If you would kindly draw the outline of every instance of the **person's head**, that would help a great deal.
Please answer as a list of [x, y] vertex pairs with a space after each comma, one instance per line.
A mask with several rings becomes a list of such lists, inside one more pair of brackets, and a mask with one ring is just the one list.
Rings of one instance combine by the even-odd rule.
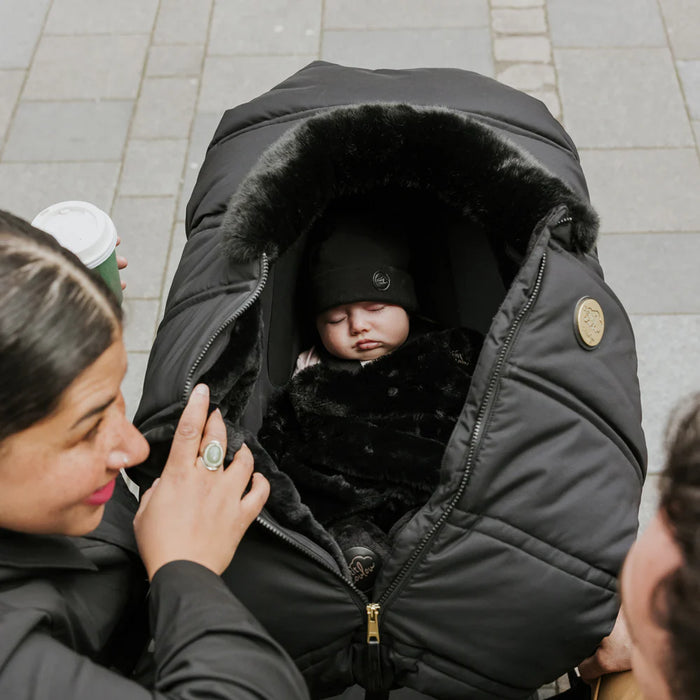
[[389, 353], [401, 346], [409, 334], [409, 314], [418, 308], [413, 281], [409, 271], [410, 255], [408, 223], [394, 206], [378, 210], [354, 201], [335, 208], [325, 217], [323, 234], [309, 255], [309, 277], [312, 308], [318, 333], [327, 352], [344, 359], [371, 360]]
[[689, 700], [700, 697], [700, 557], [700, 395], [696, 395], [672, 422], [673, 428], [669, 431], [667, 460], [664, 474], [659, 512], [630, 551], [623, 569], [621, 583], [623, 605], [633, 644], [633, 671], [646, 697], [655, 700]]
[[0, 527], [31, 533], [83, 534], [97, 527], [120, 468], [142, 462], [148, 454], [147, 442], [127, 420], [120, 385], [126, 369], [126, 354], [122, 339], [122, 311], [106, 284], [92, 275], [73, 254], [57, 244], [52, 237], [5, 211], [0, 211]]

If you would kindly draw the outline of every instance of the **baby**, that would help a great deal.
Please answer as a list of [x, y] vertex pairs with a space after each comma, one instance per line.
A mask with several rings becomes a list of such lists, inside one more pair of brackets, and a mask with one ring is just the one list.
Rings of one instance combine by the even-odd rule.
[[344, 554], [355, 584], [368, 591], [396, 532], [426, 502], [437, 485], [442, 455], [465, 401], [482, 337], [469, 329], [442, 329], [420, 318], [413, 278], [409, 271], [410, 252], [400, 220], [363, 212], [344, 212], [330, 220], [325, 235], [309, 252], [309, 300], [320, 342], [299, 356], [294, 376], [272, 402], [257, 438], [279, 468], [292, 479], [304, 504], [335, 539]]
[[[326, 352], [333, 357], [362, 363], [380, 358], [401, 347], [409, 336], [410, 324], [409, 313], [416, 312], [417, 304], [413, 281], [408, 271], [409, 251], [397, 233], [387, 232], [385, 220], [371, 226], [367, 214], [345, 212], [335, 216], [328, 225], [331, 233], [312, 250], [309, 263], [311, 304], [320, 341]], [[322, 357], [314, 347], [300, 355], [297, 361], [297, 371], [321, 361]]]

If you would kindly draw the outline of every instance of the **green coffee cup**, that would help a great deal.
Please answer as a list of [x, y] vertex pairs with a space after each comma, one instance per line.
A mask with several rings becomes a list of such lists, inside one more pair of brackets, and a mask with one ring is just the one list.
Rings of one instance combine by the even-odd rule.
[[90, 269], [104, 279], [121, 304], [123, 298], [119, 273], [116, 258], [117, 230], [110, 217], [102, 210], [90, 203], [82, 201], [66, 201], [51, 205], [38, 214], [32, 221], [32, 225], [45, 231], [53, 236], [61, 245], [70, 250]]

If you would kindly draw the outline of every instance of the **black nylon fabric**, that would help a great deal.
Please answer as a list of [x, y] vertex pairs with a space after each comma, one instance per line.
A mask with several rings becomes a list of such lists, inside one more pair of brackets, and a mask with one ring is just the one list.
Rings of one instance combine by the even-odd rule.
[[[408, 687], [434, 698], [486, 700], [524, 698], [589, 655], [613, 625], [618, 605], [615, 580], [625, 552], [634, 538], [646, 458], [643, 436], [633, 334], [624, 310], [605, 283], [593, 250], [573, 253], [568, 211], [555, 196], [545, 220], [532, 222], [532, 237], [490, 323], [464, 408], [443, 456], [439, 485], [426, 503], [396, 536], [393, 552], [380, 571], [370, 600], [352, 586], [342, 561], [312, 534], [290, 530], [265, 518], [249, 530], [224, 578], [233, 591], [295, 659], [315, 697], [330, 697], [357, 683], [369, 688]], [[444, 106], [476, 118], [519, 148], [586, 201], [585, 181], [573, 143], [541, 103], [482, 76], [458, 70], [368, 71], [314, 63], [264, 95], [225, 113], [205, 160], [186, 213], [188, 240], [151, 356], [136, 422], [155, 448], [148, 464], [129, 471], [143, 487], [157, 475], [185, 395], [199, 378], [215, 377], [214, 402], [224, 401], [231, 423], [239, 419], [229, 396], [262, 412], [270, 386], [269, 324], [291, 329], [295, 323], [270, 316], [294, 279], [304, 240], [269, 265], [261, 259], [240, 263], [222, 255], [220, 222], [237, 214], [228, 202], [269, 145], [298, 126], [336, 106], [377, 101]], [[605, 312], [606, 329], [599, 347], [586, 351], [575, 337], [574, 308], [582, 296], [595, 297]], [[379, 602], [381, 643], [375, 658], [367, 640], [367, 602]], [[272, 164], [264, 166], [262, 194], [283, 201]], [[295, 185], [313, 188], [318, 184], [297, 174]], [[459, 260], [450, 260], [459, 282]], [[257, 361], [261, 375], [251, 379]], [[259, 300], [254, 289], [265, 284]]]

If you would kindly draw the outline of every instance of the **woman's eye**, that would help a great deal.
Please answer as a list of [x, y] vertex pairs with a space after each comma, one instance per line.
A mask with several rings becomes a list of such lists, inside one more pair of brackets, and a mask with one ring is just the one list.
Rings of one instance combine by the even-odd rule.
[[101, 418], [83, 437], [82, 441], [87, 442], [91, 442], [95, 439], [99, 432], [99, 429], [102, 423], [103, 419]]
[[385, 307], [385, 305], [376, 305], [378, 306], [373, 306], [369, 308], [370, 311], [375, 312], [383, 310]]
[[341, 318], [334, 319], [330, 319], [326, 322], [333, 325], [336, 325], [340, 323], [344, 320], [345, 320], [345, 317], [341, 317]]

